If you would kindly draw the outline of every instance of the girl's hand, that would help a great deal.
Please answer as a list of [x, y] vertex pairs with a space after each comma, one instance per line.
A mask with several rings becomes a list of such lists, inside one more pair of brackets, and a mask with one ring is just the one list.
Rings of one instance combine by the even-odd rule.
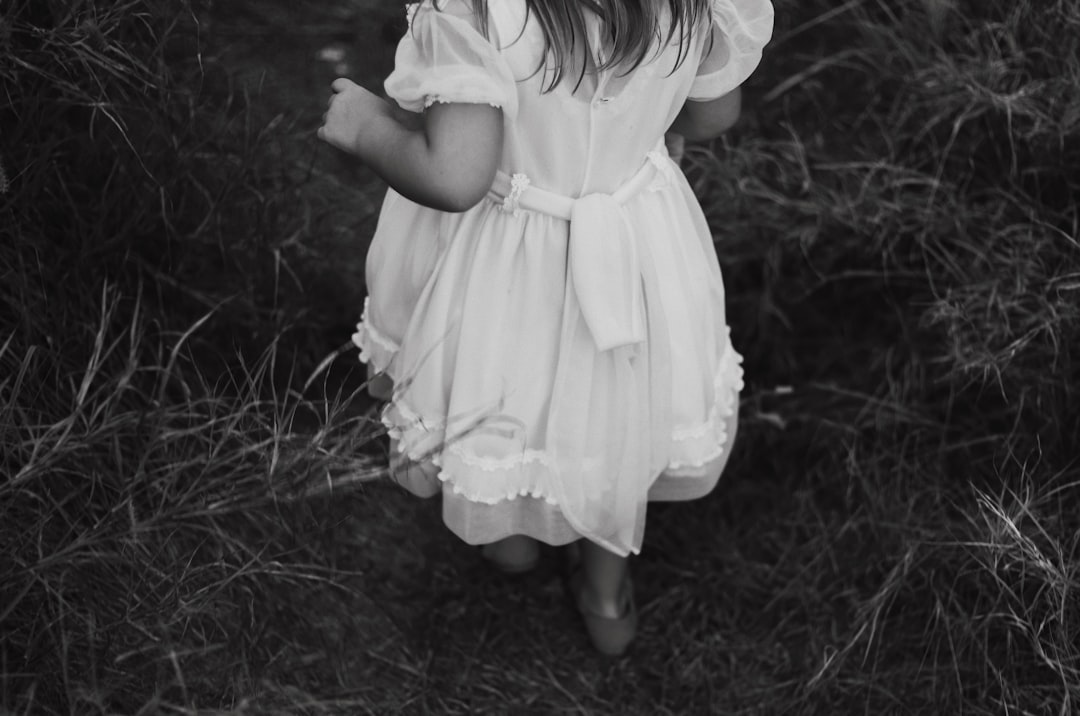
[[390, 116], [390, 108], [387, 102], [364, 88], [345, 78], [338, 78], [330, 85], [334, 93], [329, 100], [328, 109], [323, 118], [324, 122], [318, 131], [318, 137], [335, 147], [364, 159], [370, 152], [374, 125]]

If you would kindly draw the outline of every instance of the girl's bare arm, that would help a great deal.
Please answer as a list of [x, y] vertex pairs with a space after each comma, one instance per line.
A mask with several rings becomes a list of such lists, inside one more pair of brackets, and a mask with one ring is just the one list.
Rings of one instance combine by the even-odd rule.
[[433, 104], [417, 121], [403, 121], [392, 104], [346, 79], [337, 79], [332, 85], [334, 92], [324, 124], [319, 130], [319, 137], [334, 146], [358, 157], [400, 194], [423, 205], [443, 211], [458, 212], [471, 208], [485, 196], [493, 181], [502, 145], [503, 118], [501, 109], [485, 104]]
[[735, 124], [741, 114], [741, 89], [737, 88], [723, 96], [709, 101], [686, 101], [668, 131], [680, 134], [691, 140], [702, 140], [711, 139], [723, 133]]

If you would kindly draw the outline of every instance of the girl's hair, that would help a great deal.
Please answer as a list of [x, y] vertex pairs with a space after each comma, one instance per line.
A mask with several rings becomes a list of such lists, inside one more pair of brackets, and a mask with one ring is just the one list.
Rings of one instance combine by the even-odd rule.
[[[710, 0], [526, 0], [528, 13], [535, 15], [543, 32], [545, 44], [542, 62], [537, 72], [546, 66], [553, 74], [545, 91], [550, 91], [562, 81], [569, 67], [575, 67], [579, 70], [575, 89], [580, 85], [585, 73], [584, 57], [588, 50], [585, 13], [590, 12], [599, 17], [611, 40], [611, 53], [597, 69], [603, 70], [622, 65], [627, 73], [637, 68], [655, 47], [655, 42], [666, 43], [678, 39], [679, 49], [674, 69], [680, 66], [690, 52], [690, 39], [701, 18], [709, 18]], [[481, 32], [487, 34], [487, 0], [472, 0], [474, 12]], [[665, 4], [669, 11], [667, 27], [662, 27], [662, 10]]]

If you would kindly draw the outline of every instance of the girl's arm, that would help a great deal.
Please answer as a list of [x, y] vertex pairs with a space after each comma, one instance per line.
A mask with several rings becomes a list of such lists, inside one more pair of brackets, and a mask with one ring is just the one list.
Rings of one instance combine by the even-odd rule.
[[471, 208], [485, 196], [493, 182], [502, 146], [503, 117], [501, 109], [485, 104], [434, 104], [414, 121], [403, 121], [392, 104], [346, 79], [338, 78], [332, 85], [334, 93], [318, 136], [332, 145], [358, 157], [400, 194], [420, 204], [443, 211], [460, 212]]
[[741, 112], [741, 89], [737, 88], [723, 96], [710, 101], [686, 101], [668, 131], [680, 134], [691, 140], [708, 140], [720, 135], [735, 124]]

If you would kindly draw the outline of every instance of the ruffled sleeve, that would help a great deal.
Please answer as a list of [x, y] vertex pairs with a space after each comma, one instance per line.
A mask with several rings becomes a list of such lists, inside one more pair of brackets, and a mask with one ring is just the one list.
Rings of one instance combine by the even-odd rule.
[[440, 1], [439, 10], [434, 9], [430, 0], [409, 6], [410, 27], [398, 46], [395, 58], [395, 68], [385, 82], [386, 93], [406, 110], [419, 112], [437, 102], [454, 103], [485, 103], [502, 108], [507, 118], [513, 119], [517, 110], [517, 90], [511, 70], [497, 48], [474, 27], [471, 6], [465, 0]]
[[712, 0], [712, 43], [706, 37], [705, 48], [698, 74], [693, 83], [688, 98], [697, 101], [704, 101], [718, 98], [732, 91], [747, 79], [760, 62], [763, 48], [772, 36], [774, 9], [768, 0]]

